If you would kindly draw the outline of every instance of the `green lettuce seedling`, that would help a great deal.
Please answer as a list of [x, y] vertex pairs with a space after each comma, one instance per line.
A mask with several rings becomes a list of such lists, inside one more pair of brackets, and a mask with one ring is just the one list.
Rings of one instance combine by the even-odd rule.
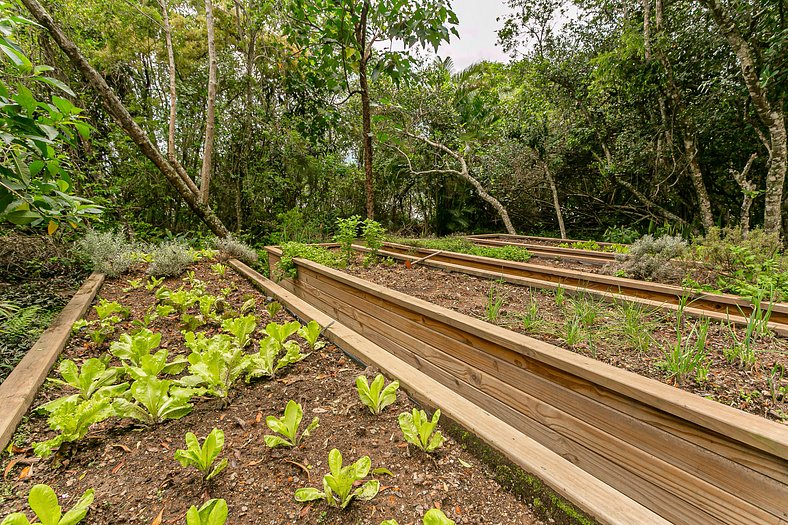
[[152, 291], [156, 288], [160, 286], [163, 282], [165, 278], [163, 277], [159, 278], [153, 277], [155, 276], [150, 276], [148, 281], [145, 285], [145, 286], [148, 291]]
[[[423, 517], [422, 522], [423, 525], [455, 525], [454, 521], [449, 519], [441, 510], [434, 508], [428, 511]], [[380, 525], [398, 525], [397, 520], [384, 520]]]
[[256, 328], [257, 324], [256, 319], [254, 315], [249, 315], [225, 320], [222, 323], [222, 330], [233, 335], [239, 347], [244, 348], [251, 342], [251, 336]]
[[212, 479], [225, 469], [229, 460], [225, 458], [216, 465], [212, 467], [213, 463], [222, 451], [224, 444], [224, 434], [222, 430], [215, 428], [208, 435], [201, 446], [198, 439], [192, 432], [188, 432], [185, 437], [187, 449], [180, 449], [175, 452], [174, 458], [184, 467], [192, 466], [200, 471], [205, 481], [208, 481]]
[[147, 425], [154, 425], [168, 419], [178, 419], [190, 413], [193, 407], [189, 402], [193, 396], [204, 393], [203, 389], [186, 388], [175, 386], [171, 380], [161, 380], [151, 376], [145, 376], [135, 381], [131, 386], [131, 396], [135, 402], [122, 398], [115, 399], [111, 406], [117, 416], [136, 419]]
[[225, 525], [228, 514], [228, 507], [225, 499], [211, 499], [202, 505], [198, 510], [196, 506], [191, 506], [186, 515], [186, 525]]
[[445, 440], [440, 431], [433, 432], [440, 418], [440, 410], [435, 410], [431, 421], [424, 411], [414, 408], [411, 413], [403, 412], [398, 417], [399, 425], [407, 442], [426, 452], [432, 452], [441, 446]]
[[139, 357], [138, 366], [124, 365], [125, 372], [134, 379], [140, 379], [147, 376], [157, 377], [161, 374], [172, 375], [178, 374], [184, 370], [189, 363], [184, 357], [178, 357], [169, 363], [167, 362], [168, 350], [162, 349], [154, 354], [144, 354]]
[[370, 480], [364, 483], [358, 488], [353, 490], [354, 484], [367, 476], [371, 466], [371, 461], [368, 456], [364, 456], [351, 465], [342, 467], [342, 454], [336, 449], [331, 449], [328, 458], [330, 473], [323, 477], [323, 491], [309, 487], [296, 490], [295, 499], [299, 502], [306, 502], [324, 499], [332, 507], [346, 508], [353, 499], [364, 500], [369, 500], [375, 497], [381, 488], [378, 480]]
[[[246, 378], [247, 382], [257, 378], [264, 377], [273, 378], [279, 370], [291, 364], [293, 364], [306, 358], [309, 354], [302, 354], [299, 345], [294, 341], [288, 341], [283, 345], [273, 338], [269, 337], [261, 341], [259, 352], [251, 355], [247, 357], [246, 370]], [[279, 359], [278, 357], [283, 349], [285, 351], [285, 355]]]
[[193, 332], [198, 328], [206, 324], [205, 318], [201, 315], [194, 315], [187, 313], [183, 313], [180, 319], [182, 323], [182, 327], [184, 330]]
[[396, 392], [399, 387], [399, 382], [395, 380], [384, 388], [385, 380], [383, 374], [378, 374], [369, 386], [365, 376], [358, 376], [356, 380], [356, 386], [360, 399], [364, 405], [368, 407], [373, 414], [378, 415], [385, 407], [390, 405], [396, 401]]
[[122, 334], [117, 342], [112, 343], [110, 347], [110, 352], [116, 357], [124, 361], [128, 361], [135, 366], [140, 366], [140, 361], [142, 356], [149, 355], [151, 351], [159, 346], [162, 335], [159, 333], [154, 333], [148, 329], [143, 329], [132, 335], [126, 334]]
[[128, 383], [113, 384], [118, 375], [118, 368], [107, 368], [103, 360], [95, 358], [90, 358], [79, 368], [72, 360], [63, 360], [57, 369], [64, 380], [50, 379], [53, 383], [70, 386], [78, 390], [78, 394], [62, 397], [40, 406], [39, 408], [51, 413], [58, 405], [67, 401], [74, 401], [78, 402], [94, 398], [115, 398], [129, 388]]
[[227, 397], [231, 388], [249, 366], [250, 357], [243, 353], [242, 349], [236, 345], [233, 338], [225, 334], [219, 334], [207, 339], [203, 333], [196, 334], [187, 331], [184, 335], [186, 342], [186, 346], [193, 351], [188, 358], [190, 375], [181, 379], [180, 383], [186, 386], [205, 386], [208, 394], [223, 399]]
[[297, 332], [301, 326], [298, 321], [294, 321], [284, 324], [280, 324], [273, 322], [268, 324], [265, 329], [266, 333], [272, 338], [278, 342], [280, 346], [284, 345], [286, 339]]
[[298, 436], [298, 429], [303, 418], [303, 410], [301, 405], [292, 400], [287, 403], [282, 419], [272, 416], [266, 416], [266, 424], [271, 430], [284, 436], [266, 435], [264, 437], [265, 444], [270, 448], [282, 446], [291, 447], [296, 447], [302, 440], [310, 435], [319, 425], [319, 418], [315, 416], [312, 421], [302, 433]]
[[94, 309], [96, 312], [97, 316], [100, 321], [104, 321], [116, 316], [115, 314], [118, 314], [118, 321], [122, 318], [127, 318], [130, 314], [130, 310], [117, 302], [110, 302], [105, 299], [101, 298], [98, 305], [94, 305]]
[[255, 298], [250, 298], [244, 302], [240, 309], [241, 314], [244, 315], [248, 314], [250, 312], [254, 311], [257, 305]]
[[158, 316], [162, 317], [166, 317], [168, 316], [176, 310], [170, 305], [157, 305], [156, 308], [156, 312]]
[[[69, 511], [63, 514], [56, 495], [52, 488], [44, 484], [37, 484], [31, 490], [28, 497], [28, 503], [41, 525], [75, 525], [84, 519], [94, 499], [94, 489], [88, 489]], [[13, 513], [3, 519], [0, 525], [30, 525], [28, 518], [23, 513]]]
[[198, 296], [191, 291], [180, 288], [179, 290], [170, 292], [166, 300], [179, 312], [184, 312], [193, 304], [198, 300]]
[[227, 268], [227, 266], [222, 264], [223, 263], [217, 263], [212, 265], [211, 266], [211, 270], [215, 273], [220, 276], [224, 276], [226, 272]]
[[308, 324], [300, 327], [297, 332], [309, 345], [311, 350], [313, 351], [322, 347], [323, 345], [317, 342], [322, 330], [321, 326], [315, 321], [311, 320]]
[[33, 443], [33, 448], [36, 455], [42, 457], [47, 457], [56, 449], [66, 442], [72, 442], [83, 438], [88, 432], [92, 424], [105, 420], [113, 415], [111, 398], [102, 398], [94, 397], [86, 402], [75, 399], [68, 400], [58, 403], [49, 415], [48, 422], [51, 429], [60, 433], [53, 438], [42, 442]]
[[276, 316], [278, 312], [282, 310], [282, 306], [279, 302], [275, 301], [272, 301], [266, 305], [266, 309], [268, 313], [272, 320], [275, 316]]

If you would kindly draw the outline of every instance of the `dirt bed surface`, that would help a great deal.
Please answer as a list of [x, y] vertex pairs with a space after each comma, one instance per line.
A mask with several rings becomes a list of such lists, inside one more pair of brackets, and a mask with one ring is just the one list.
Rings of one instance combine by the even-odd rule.
[[[43, 482], [53, 486], [64, 508], [69, 508], [87, 488], [95, 489], [96, 497], [84, 524], [151, 524], [162, 511], [162, 524], [184, 523], [186, 510], [211, 498], [227, 499], [230, 524], [378, 524], [385, 519], [397, 519], [401, 525], [421, 523], [421, 515], [432, 507], [439, 507], [459, 524], [540, 524], [526, 504], [494, 482], [490, 471], [449, 437], [437, 454], [429, 455], [408, 447], [398, 426], [397, 415], [414, 407], [401, 390], [394, 404], [375, 417], [360, 403], [353, 383], [359, 374], [374, 376], [330, 343], [286, 370], [277, 380], [237, 384], [225, 409], [217, 399], [203, 398], [195, 402], [195, 411], [183, 418], [147, 428], [129, 420], [114, 418], [95, 425], [88, 436], [71, 447], [65, 446], [54, 456], [40, 461], [32, 455], [30, 444], [53, 436], [44, 417], [32, 414], [17, 432], [11, 456], [4, 454], [1, 464], [4, 475], [0, 497], [0, 518], [14, 511], [23, 511], [32, 517], [25, 500], [32, 485]], [[331, 509], [323, 501], [302, 505], [293, 500], [295, 490], [302, 487], [321, 487], [322, 476], [328, 471], [327, 456], [332, 448], [341, 450], [346, 464], [368, 454], [373, 468], [385, 468], [394, 475], [377, 474], [382, 490], [372, 501], [352, 503], [346, 511]], [[98, 347], [82, 336], [72, 338], [62, 355], [79, 363], [106, 353], [111, 342], [131, 327], [131, 319], [141, 319], [148, 307], [156, 303], [153, 293], [142, 288], [124, 291], [130, 279], [147, 279], [140, 268], [135, 274], [107, 281], [98, 296], [131, 308], [131, 318], [121, 324], [115, 335]], [[184, 468], [172, 458], [176, 449], [184, 448], [184, 434], [190, 431], [203, 438], [215, 427], [225, 432], [224, 457], [229, 458], [229, 467], [211, 482], [204, 483], [195, 469]], [[290, 398], [304, 405], [304, 426], [316, 415], [321, 425], [295, 449], [267, 449], [262, 437], [272, 432], [264, 425], [267, 414], [280, 416]], [[262, 306], [265, 298], [241, 277], [229, 270], [220, 278], [204, 263], [194, 267], [194, 277], [207, 283], [207, 293], [217, 294], [230, 287], [227, 301], [236, 309], [251, 297], [257, 300], [258, 329], [254, 337], [255, 347], [269, 318]], [[149, 329], [163, 334], [161, 346], [173, 355], [187, 355], [176, 314], [154, 320]], [[67, 388], [44, 385], [33, 406], [72, 392]], [[186, 284], [180, 279], [169, 279], [163, 283], [173, 289]], [[286, 312], [278, 313], [275, 320], [280, 323], [293, 320]], [[207, 326], [200, 328], [210, 335], [218, 328]], [[305, 353], [309, 349], [302, 340], [298, 340]], [[92, 309], [87, 319], [96, 318]]]
[[[743, 365], [738, 361], [729, 362], [724, 353], [734, 345], [733, 329], [738, 340], [744, 340], [744, 328], [710, 323], [706, 344], [708, 375], [704, 381], [691, 376], [679, 381], [659, 365], [665, 358], [665, 352], [678, 341], [676, 316], [653, 310], [630, 311], [628, 324], [623, 306], [604, 303], [590, 296], [574, 299], [567, 294], [563, 295], [419, 265], [409, 269], [398, 263], [367, 267], [357, 264], [347, 270], [350, 274], [476, 318], [490, 322], [487, 305], [499, 298], [502, 303], [494, 323], [572, 351], [671, 385], [730, 406], [779, 422], [788, 423], [788, 378], [783, 371], [788, 369], [788, 340], [772, 335], [756, 338], [752, 345], [756, 359], [754, 366]], [[593, 321], [579, 328], [573, 340], [569, 333], [569, 320], [590, 310]], [[680, 324], [683, 341], [695, 340], [700, 321], [686, 320]]]

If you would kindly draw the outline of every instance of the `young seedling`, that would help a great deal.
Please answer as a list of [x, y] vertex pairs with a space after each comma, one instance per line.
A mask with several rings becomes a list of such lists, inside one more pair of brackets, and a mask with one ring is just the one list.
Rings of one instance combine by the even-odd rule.
[[695, 373], [697, 383], [705, 381], [708, 374], [709, 365], [707, 359], [706, 342], [710, 321], [707, 319], [692, 326], [689, 336], [684, 337], [680, 331], [677, 332], [677, 341], [664, 352], [662, 361], [656, 364], [668, 372], [670, 378], [675, 378], [677, 384], [681, 385], [690, 374]]
[[186, 515], [186, 525], [225, 525], [228, 514], [228, 507], [225, 499], [210, 499], [199, 508], [195, 506], [190, 507]]
[[130, 310], [117, 302], [110, 302], [105, 299], [101, 298], [98, 305], [94, 305], [93, 307], [96, 312], [97, 316], [100, 321], [108, 320], [115, 317], [119, 317], [117, 322], [122, 318], [127, 318], [130, 314]]
[[190, 413], [194, 407], [189, 402], [193, 396], [205, 393], [202, 389], [176, 387], [171, 380], [160, 380], [154, 377], [146, 376], [135, 381], [131, 386], [131, 396], [135, 402], [122, 398], [115, 399], [112, 405], [115, 415], [139, 420], [146, 425], [154, 425], [169, 419], [178, 419]]
[[219, 276], [225, 276], [227, 268], [227, 266], [221, 263], [217, 263], [212, 265], [211, 266], [211, 270], [216, 274]]
[[274, 319], [277, 314], [282, 310], [282, 305], [276, 301], [272, 301], [266, 305], [266, 310], [270, 318]]
[[582, 339], [583, 331], [583, 327], [581, 319], [575, 315], [571, 315], [566, 319], [565, 326], [564, 340], [568, 346], [576, 346]]
[[266, 425], [273, 431], [285, 437], [265, 434], [264, 439], [266, 446], [273, 448], [282, 446], [287, 447], [297, 447], [302, 440], [310, 435], [319, 425], [319, 417], [314, 417], [312, 421], [302, 433], [298, 436], [298, 430], [303, 418], [303, 410], [301, 405], [290, 399], [287, 404], [282, 418], [278, 418], [272, 415], [266, 417]]
[[[28, 497], [28, 504], [36, 516], [40, 525], [75, 525], [84, 519], [94, 499], [94, 489], [88, 489], [74, 505], [70, 510], [63, 514], [55, 492], [52, 488], [44, 484], [37, 484], [31, 490]], [[0, 525], [31, 525], [25, 513], [13, 513], [3, 519]]]
[[142, 280], [140, 279], [132, 279], [134, 280], [129, 280], [126, 282], [130, 285], [128, 287], [123, 289], [123, 292], [126, 293], [139, 288], [142, 286]]
[[372, 414], [377, 415], [386, 407], [392, 404], [396, 401], [396, 392], [399, 387], [399, 382], [395, 380], [384, 388], [385, 380], [383, 374], [378, 374], [370, 385], [365, 376], [362, 375], [357, 377], [355, 382], [358, 394], [363, 404], [368, 407]]
[[564, 306], [566, 300], [565, 293], [565, 289], [559, 284], [554, 291], [554, 298], [556, 306], [560, 308]]
[[192, 432], [187, 432], [185, 439], [187, 448], [176, 450], [174, 457], [183, 467], [187, 467], [191, 466], [197, 469], [201, 473], [204, 480], [209, 481], [215, 477], [227, 467], [228, 463], [228, 458], [222, 459], [219, 463], [214, 466], [214, 462], [222, 451], [224, 444], [224, 434], [222, 430], [214, 428], [204, 440], [201, 446], [198, 439]]
[[156, 308], [156, 313], [161, 317], [166, 317], [168, 316], [175, 311], [174, 307], [170, 305], [157, 305]]
[[485, 309], [485, 314], [487, 321], [493, 323], [497, 321], [505, 301], [505, 297], [503, 293], [499, 292], [493, 283], [490, 288], [488, 295], [488, 300]]
[[538, 302], [532, 300], [529, 304], [528, 308], [520, 317], [523, 329], [529, 332], [533, 332], [539, 329], [543, 323], [543, 318], [539, 310]]
[[233, 335], [238, 346], [242, 348], [246, 347], [251, 341], [250, 337], [254, 332], [257, 326], [255, 315], [249, 315], [247, 316], [227, 319], [222, 322], [222, 329], [223, 331]]
[[414, 408], [411, 413], [403, 412], [398, 417], [399, 425], [407, 442], [428, 453], [433, 452], [443, 444], [445, 440], [440, 431], [435, 431], [441, 413], [439, 409], [435, 411], [431, 420], [429, 419], [424, 411]]
[[256, 300], [253, 296], [252, 298], [246, 300], [242, 305], [240, 309], [240, 314], [245, 315], [255, 310], [257, 306]]
[[193, 351], [188, 357], [190, 375], [181, 379], [180, 384], [190, 387], [199, 386], [205, 386], [207, 394], [223, 399], [227, 398], [232, 387], [238, 379], [248, 367], [250, 359], [236, 343], [231, 336], [224, 334], [219, 334], [207, 339], [203, 333], [196, 334], [187, 331], [184, 335], [186, 342], [186, 346]]
[[315, 320], [310, 320], [308, 324], [300, 327], [297, 332], [308, 344], [312, 351], [322, 348], [323, 344], [317, 342], [322, 330], [321, 326]]
[[155, 276], [150, 276], [148, 281], [145, 286], [148, 291], [152, 291], [160, 286], [163, 282], [165, 278], [163, 277], [159, 278], [153, 277]]
[[295, 493], [295, 500], [301, 503], [318, 500], [325, 500], [327, 504], [333, 507], [346, 508], [353, 499], [366, 501], [375, 497], [381, 488], [378, 480], [368, 480], [358, 488], [353, 490], [354, 484], [364, 479], [370, 471], [371, 461], [368, 456], [364, 456], [351, 465], [344, 467], [342, 465], [343, 458], [338, 449], [332, 449], [329, 454], [328, 459], [330, 474], [325, 475], [323, 479], [323, 491], [311, 487], [298, 489]]
[[122, 334], [119, 340], [110, 346], [110, 352], [119, 359], [129, 362], [135, 366], [140, 366], [142, 356], [149, 355], [151, 351], [158, 347], [161, 341], [162, 335], [147, 329], [143, 329], [132, 335], [126, 334]]
[[[246, 374], [246, 381], [249, 382], [253, 379], [264, 377], [273, 378], [277, 372], [281, 369], [304, 359], [310, 355], [301, 353], [299, 345], [294, 341], [288, 341], [282, 344], [272, 337], [268, 337], [261, 342], [259, 352], [251, 355], [247, 357]], [[277, 358], [284, 349], [285, 354], [282, 358]]]
[[118, 368], [107, 368], [105, 362], [96, 358], [90, 358], [79, 368], [72, 360], [63, 360], [57, 369], [64, 380], [50, 379], [53, 383], [70, 386], [78, 390], [78, 394], [62, 397], [40, 406], [39, 408], [51, 413], [58, 405], [67, 401], [85, 401], [94, 397], [99, 398], [114, 398], [129, 388], [127, 383], [114, 384], [118, 374]]
[[170, 375], [176, 375], [182, 372], [189, 363], [184, 357], [176, 357], [172, 362], [167, 362], [168, 354], [168, 349], [162, 349], [154, 354], [149, 354], [141, 355], [136, 366], [125, 364], [124, 367], [125, 372], [135, 380], [148, 376], [153, 377], [157, 377], [161, 374]]
[[113, 415], [112, 404], [112, 399], [105, 397], [99, 398], [95, 397], [86, 401], [80, 401], [76, 399], [67, 400], [56, 404], [56, 406], [49, 415], [48, 422], [51, 429], [60, 433], [51, 439], [33, 444], [34, 453], [40, 457], [47, 457], [64, 443], [77, 441], [83, 438], [88, 432], [92, 424], [105, 420]]
[[[441, 510], [435, 508], [428, 510], [422, 519], [422, 525], [455, 525], [454, 521], [449, 519]], [[385, 520], [379, 525], [399, 525], [396, 520]]]

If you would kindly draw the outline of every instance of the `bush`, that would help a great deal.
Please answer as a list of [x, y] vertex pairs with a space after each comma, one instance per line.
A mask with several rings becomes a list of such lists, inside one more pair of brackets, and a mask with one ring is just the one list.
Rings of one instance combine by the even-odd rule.
[[165, 241], [153, 248], [151, 255], [152, 261], [148, 269], [147, 273], [156, 277], [180, 275], [194, 263], [194, 257], [188, 246], [177, 241]]
[[110, 277], [115, 277], [127, 271], [134, 262], [133, 252], [135, 246], [128, 242], [122, 233], [116, 231], [98, 232], [90, 230], [76, 243], [79, 251], [87, 257], [92, 263], [94, 271], [106, 274]]
[[252, 265], [258, 262], [258, 254], [254, 249], [231, 235], [223, 238], [215, 238], [212, 244], [214, 248], [224, 253], [229, 257], [237, 259], [246, 264]]
[[622, 272], [629, 277], [646, 280], [662, 280], [676, 278], [677, 268], [672, 264], [671, 260], [684, 254], [689, 246], [680, 236], [664, 236], [656, 239], [651, 235], [646, 235], [632, 244], [628, 253], [624, 254], [616, 254], [615, 274]]

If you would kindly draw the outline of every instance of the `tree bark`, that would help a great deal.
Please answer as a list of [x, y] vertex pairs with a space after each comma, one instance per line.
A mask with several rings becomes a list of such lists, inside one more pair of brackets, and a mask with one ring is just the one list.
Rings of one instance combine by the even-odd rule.
[[209, 70], [205, 137], [203, 155], [200, 184], [200, 199], [203, 204], [207, 204], [209, 200], [210, 183], [213, 167], [213, 157], [215, 126], [215, 104], [217, 88], [217, 71], [215, 41], [212, 0], [205, 0]]
[[782, 225], [782, 208], [788, 209], [788, 201], [783, 202], [783, 191], [788, 165], [788, 136], [786, 132], [785, 116], [781, 101], [771, 103], [766, 85], [761, 83], [756, 54], [751, 45], [741, 33], [734, 18], [727, 13], [719, 0], [699, 0], [705, 6], [738, 58], [743, 78], [758, 117], [769, 130], [770, 153], [769, 167], [766, 179], [764, 219], [764, 230], [768, 233], [779, 233]]
[[201, 203], [197, 194], [193, 193], [175, 169], [151, 141], [98, 71], [94, 69], [76, 46], [37, 0], [22, 0], [22, 2], [37, 22], [48, 30], [57, 44], [98, 94], [107, 110], [147, 158], [152, 162], [174, 187], [192, 210], [217, 236], [226, 237], [229, 232], [220, 220], [208, 206]]
[[556, 184], [548, 165], [543, 161], [542, 163], [545, 176], [550, 186], [553, 200], [554, 207], [562, 239], [566, 239], [566, 231], [561, 208]]
[[643, 16], [643, 32], [645, 56], [647, 62], [651, 60], [651, 35], [650, 30], [651, 4], [651, 0], [642, 0]]
[[750, 219], [749, 214], [756, 188], [755, 186], [747, 177], [753, 163], [757, 158], [757, 153], [753, 153], [750, 157], [745, 166], [740, 172], [733, 169], [730, 170], [731, 174], [741, 189], [744, 196], [740, 211], [740, 225], [743, 235], [747, 234], [750, 228]]
[[375, 214], [374, 180], [373, 169], [373, 145], [371, 125], [371, 112], [367, 71], [368, 62], [371, 56], [371, 51], [367, 45], [367, 19], [370, 7], [369, 0], [364, 0], [360, 18], [360, 22], [356, 30], [356, 39], [362, 55], [359, 65], [359, 89], [361, 98], [362, 114], [363, 149], [365, 180], [366, 210], [367, 217], [374, 220]]

